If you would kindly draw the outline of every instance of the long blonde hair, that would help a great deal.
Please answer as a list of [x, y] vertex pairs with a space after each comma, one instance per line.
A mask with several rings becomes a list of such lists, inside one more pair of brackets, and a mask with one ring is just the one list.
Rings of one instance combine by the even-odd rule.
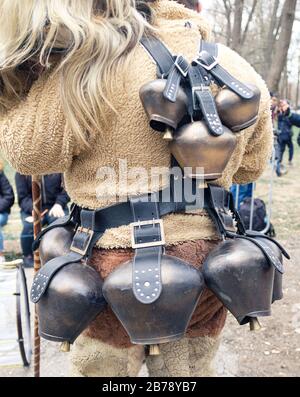
[[40, 75], [41, 67], [48, 70], [55, 59], [59, 59], [57, 70], [61, 70], [61, 96], [67, 123], [81, 143], [88, 145], [89, 136], [102, 129], [105, 119], [105, 109], [109, 105], [112, 109], [111, 98], [115, 77], [121, 68], [125, 68], [128, 62], [127, 54], [138, 45], [140, 39], [146, 30], [152, 30], [147, 17], [151, 16], [146, 4], [155, 0], [138, 1], [128, 0], [0, 0], [0, 107], [5, 110], [15, 101], [22, 99], [27, 93], [33, 81]]

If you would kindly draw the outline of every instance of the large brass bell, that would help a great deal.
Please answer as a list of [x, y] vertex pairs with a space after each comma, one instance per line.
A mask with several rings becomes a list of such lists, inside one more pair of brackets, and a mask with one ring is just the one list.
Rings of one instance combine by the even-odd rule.
[[275, 271], [274, 281], [273, 290], [272, 303], [274, 303], [276, 301], [283, 299], [283, 286], [282, 284], [283, 280], [283, 276], [277, 271]]
[[[134, 294], [132, 285], [133, 281], [132, 267], [133, 267], [132, 261], [127, 262], [120, 266], [109, 275], [106, 279], [103, 286], [103, 292], [107, 301], [129, 335], [132, 343], [136, 344], [153, 345], [179, 340], [183, 337], [199, 298], [204, 288], [204, 282], [203, 277], [200, 271], [178, 258], [171, 256], [163, 255], [161, 265], [162, 293], [156, 301], [150, 304], [144, 304], [137, 300]], [[156, 352], [152, 350], [152, 355]]]
[[254, 94], [250, 99], [246, 99], [242, 98], [235, 93], [229, 89], [225, 88], [220, 91], [215, 98], [216, 105], [220, 119], [224, 125], [234, 132], [237, 132], [249, 127], [255, 123], [258, 117], [259, 107], [261, 94], [259, 89], [255, 85], [247, 84], [248, 87], [251, 88]]
[[170, 141], [170, 150], [177, 161], [182, 168], [186, 168], [187, 176], [193, 178], [203, 178], [207, 180], [214, 180], [220, 178], [229, 161], [236, 146], [237, 140], [236, 136], [228, 129], [224, 126], [224, 134], [218, 137], [212, 136], [206, 124], [202, 121], [198, 121], [183, 126], [173, 134], [173, 140]]
[[[69, 344], [71, 344], [89, 324], [107, 305], [102, 293], [102, 281], [99, 275], [93, 268], [80, 262], [68, 264], [60, 269], [52, 276], [51, 281], [46, 291], [37, 303], [37, 308], [39, 319], [39, 334], [46, 339], [57, 342], [62, 342], [62, 351], [69, 351]], [[47, 231], [41, 239], [39, 250], [42, 264], [43, 264], [42, 270], [50, 264], [53, 259], [70, 253], [70, 248], [74, 234], [74, 225], [67, 226], [59, 226]], [[35, 277], [31, 294], [32, 299], [38, 292], [39, 279], [44, 279], [42, 276], [37, 279]]]
[[[66, 342], [63, 347], [64, 351], [68, 351], [68, 343], [72, 344], [75, 340], [83, 331], [106, 306], [106, 302], [102, 293], [102, 281], [98, 273], [91, 267], [80, 262], [76, 262], [65, 266], [54, 275], [45, 294], [41, 298], [37, 305], [37, 310], [39, 318], [39, 335], [45, 339], [56, 342]], [[31, 290], [33, 295], [35, 290]]]
[[188, 101], [188, 97], [184, 91], [180, 86], [178, 93], [176, 103], [172, 102], [164, 97], [163, 94], [166, 84], [166, 80], [162, 79], [158, 79], [150, 82], [141, 87], [140, 92], [140, 98], [150, 122], [150, 126], [155, 130], [161, 132], [165, 132], [167, 128], [171, 128], [175, 130], [180, 122], [187, 113]]
[[66, 254], [70, 252], [70, 248], [75, 231], [74, 230], [74, 226], [70, 225], [65, 227], [57, 227], [50, 230], [44, 235], [40, 242], [39, 251], [42, 265], [43, 265], [52, 259]]
[[[217, 296], [234, 316], [241, 325], [248, 323], [254, 320], [258, 317], [271, 315], [271, 309], [275, 269], [269, 263], [260, 249], [250, 241], [238, 238], [233, 240], [228, 240], [219, 244], [210, 254], [206, 260], [203, 269], [203, 273], [206, 284]], [[278, 248], [275, 244], [264, 239], [264, 243], [271, 248], [276, 256], [280, 257], [280, 253]]]

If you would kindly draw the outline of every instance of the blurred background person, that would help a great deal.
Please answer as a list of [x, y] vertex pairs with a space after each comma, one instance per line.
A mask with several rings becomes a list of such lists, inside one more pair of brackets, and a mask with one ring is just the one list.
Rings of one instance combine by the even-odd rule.
[[[32, 180], [30, 176], [21, 175], [20, 173], [16, 173], [15, 177], [18, 199], [18, 203], [21, 210], [21, 218], [23, 225], [23, 229], [21, 233], [21, 246], [24, 259], [24, 263], [25, 267], [33, 267], [33, 259], [32, 244], [34, 239], [33, 236], [33, 223], [32, 212], [33, 208], [32, 195]], [[63, 187], [61, 174], [50, 174], [42, 177], [41, 189], [42, 197], [43, 225], [49, 225], [58, 218], [62, 217], [69, 213], [67, 205], [70, 199]]]
[[180, 3], [191, 9], [195, 10], [200, 13], [202, 10], [202, 5], [200, 0], [176, 0]]
[[2, 229], [7, 223], [11, 208], [13, 205], [15, 199], [13, 189], [4, 173], [4, 165], [0, 160], [0, 263], [5, 262], [4, 249], [4, 239]]
[[270, 91], [271, 101], [271, 106], [272, 116], [273, 126], [275, 130], [277, 128], [278, 118], [277, 120], [278, 113], [278, 109], [279, 101], [278, 97], [275, 93], [271, 92]]
[[292, 138], [293, 134], [292, 126], [300, 127], [300, 115], [292, 112], [289, 104], [287, 100], [280, 100], [278, 108], [278, 142], [280, 150], [279, 162], [281, 165], [286, 148], [287, 146], [289, 150], [289, 156], [288, 160], [290, 167], [292, 164], [294, 153], [294, 147]]
[[273, 126], [274, 141], [275, 157], [275, 170], [278, 177], [285, 175], [287, 172], [287, 170], [281, 162], [280, 160], [281, 156], [281, 151], [280, 146], [278, 140], [279, 131], [278, 130], [278, 122], [279, 104], [279, 100], [278, 95], [270, 91], [271, 103], [272, 120]]

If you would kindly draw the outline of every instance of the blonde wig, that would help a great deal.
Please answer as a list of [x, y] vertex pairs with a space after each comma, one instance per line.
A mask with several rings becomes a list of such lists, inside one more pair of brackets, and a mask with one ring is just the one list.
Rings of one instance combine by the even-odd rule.
[[34, 80], [38, 78], [42, 71], [54, 67], [61, 71], [61, 96], [68, 127], [72, 129], [79, 142], [88, 145], [89, 136], [102, 129], [105, 119], [105, 105], [112, 108], [111, 101], [114, 79], [120, 69], [128, 66], [128, 54], [137, 46], [140, 39], [146, 31], [151, 31], [151, 11], [147, 4], [155, 0], [142, 1], [126, 0], [0, 0], [0, 111], [7, 110], [11, 105], [25, 96]]

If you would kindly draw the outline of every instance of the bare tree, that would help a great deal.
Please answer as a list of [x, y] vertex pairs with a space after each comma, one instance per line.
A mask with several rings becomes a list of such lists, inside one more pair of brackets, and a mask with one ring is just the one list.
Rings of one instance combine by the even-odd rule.
[[284, 71], [288, 61], [288, 54], [292, 36], [292, 29], [295, 18], [295, 14], [296, 2], [300, 7], [300, 1], [292, 0], [211, 0], [209, 12], [213, 16], [214, 26], [215, 40], [223, 43], [234, 49], [247, 59], [267, 81], [270, 89], [278, 91], [280, 79], [283, 86], [284, 84]]
[[234, 20], [232, 32], [232, 42], [231, 46], [234, 50], [239, 51], [240, 49], [242, 38], [242, 27], [243, 13], [245, 4], [245, 0], [235, 0], [234, 5]]
[[223, 0], [224, 10], [225, 8], [225, 14], [227, 22], [226, 27], [226, 44], [229, 46], [231, 44], [232, 30], [231, 18], [232, 14], [232, 7], [230, 1], [231, 0]]
[[270, 90], [274, 91], [278, 90], [281, 77], [283, 71], [286, 65], [288, 52], [290, 45], [292, 35], [292, 31], [295, 18], [295, 14], [297, 2], [297, 0], [285, 0], [282, 12], [281, 23], [281, 29], [278, 40], [276, 41], [274, 49], [274, 55], [271, 64], [270, 71], [267, 77], [267, 82]]
[[[265, 55], [265, 59], [266, 65], [270, 65], [271, 64], [272, 56], [277, 35], [280, 24], [280, 20], [277, 15], [278, 15], [279, 6], [280, 4], [280, 0], [275, 0], [273, 6], [273, 8], [269, 26], [267, 38], [266, 42]], [[265, 79], [268, 76], [264, 75]]]
[[252, 6], [248, 18], [243, 34], [241, 40], [241, 45], [244, 45], [247, 37], [247, 34], [249, 30], [250, 25], [253, 19], [258, 2], [258, 0], [253, 0]]

